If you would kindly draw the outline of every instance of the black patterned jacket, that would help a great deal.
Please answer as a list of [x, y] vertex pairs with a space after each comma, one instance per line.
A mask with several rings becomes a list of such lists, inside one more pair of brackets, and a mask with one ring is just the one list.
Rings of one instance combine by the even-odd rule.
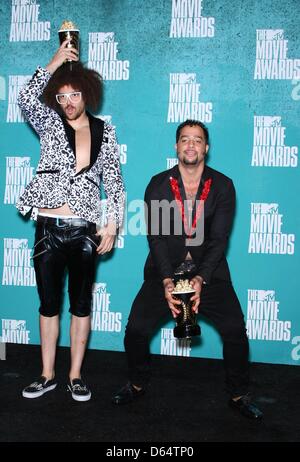
[[113, 221], [120, 227], [123, 219], [124, 199], [125, 195], [123, 182], [120, 170], [119, 155], [115, 132], [113, 127], [88, 113], [91, 133], [91, 148], [90, 165], [76, 174], [75, 131], [57, 112], [43, 104], [39, 99], [52, 74], [45, 69], [38, 67], [36, 72], [26, 86], [21, 89], [18, 98], [18, 103], [26, 117], [40, 137], [41, 154], [34, 178], [28, 184], [16, 205], [20, 212], [24, 215], [31, 211], [31, 218], [36, 220], [38, 208], [57, 208], [67, 203], [74, 214], [95, 223], [103, 223], [103, 202], [100, 198], [100, 182], [103, 182], [104, 190], [107, 196], [106, 204], [105, 219], [109, 221]]

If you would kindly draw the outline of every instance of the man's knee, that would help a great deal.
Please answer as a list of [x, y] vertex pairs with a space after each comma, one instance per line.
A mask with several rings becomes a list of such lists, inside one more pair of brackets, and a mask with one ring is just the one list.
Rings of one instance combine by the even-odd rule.
[[91, 313], [91, 306], [90, 304], [82, 303], [84, 304], [78, 303], [76, 303], [70, 307], [69, 312], [73, 315], [79, 317], [86, 317], [90, 315]]
[[233, 342], [239, 342], [248, 341], [246, 328], [244, 322], [240, 323], [228, 323], [225, 327], [224, 325], [223, 330], [221, 334], [224, 340], [230, 341]]
[[134, 324], [129, 321], [125, 329], [125, 338], [128, 339], [134, 338], [135, 339], [148, 339], [151, 334], [150, 330], [146, 326], [142, 324], [134, 323]]
[[47, 317], [53, 317], [57, 315], [59, 315], [60, 309], [60, 304], [58, 303], [48, 303], [46, 304], [41, 304], [40, 309], [39, 307], [39, 312], [42, 316]]

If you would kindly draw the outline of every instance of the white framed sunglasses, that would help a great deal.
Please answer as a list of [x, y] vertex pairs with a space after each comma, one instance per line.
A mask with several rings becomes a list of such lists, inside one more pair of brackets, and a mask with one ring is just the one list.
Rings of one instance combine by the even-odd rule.
[[77, 92], [63, 93], [56, 94], [56, 100], [58, 104], [63, 105], [61, 104], [65, 104], [69, 101], [75, 104], [81, 101], [82, 93], [83, 92], [78, 91]]

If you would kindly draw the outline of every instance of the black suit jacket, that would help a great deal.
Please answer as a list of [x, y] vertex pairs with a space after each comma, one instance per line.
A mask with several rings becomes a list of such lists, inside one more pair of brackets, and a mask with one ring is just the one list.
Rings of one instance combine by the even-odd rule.
[[[172, 278], [175, 268], [184, 261], [189, 251], [197, 267], [197, 274], [201, 275], [207, 284], [217, 280], [230, 281], [230, 274], [225, 254], [227, 243], [232, 225], [235, 208], [235, 191], [232, 180], [221, 173], [205, 165], [197, 195], [198, 200], [205, 181], [211, 178], [212, 182], [209, 194], [205, 202], [204, 211], [204, 242], [200, 245], [190, 246], [183, 228], [179, 236], [174, 226], [174, 220], [182, 221], [177, 205], [168, 218], [162, 211], [159, 218], [159, 229], [157, 233], [157, 226], [153, 226], [154, 217], [157, 217], [157, 206], [159, 202], [165, 200], [169, 202], [175, 201], [170, 182], [170, 177], [176, 178], [178, 182], [182, 199], [186, 200], [184, 189], [178, 165], [153, 177], [147, 187], [145, 193], [147, 231], [150, 250], [144, 269], [144, 279], [157, 279]], [[163, 229], [162, 222], [166, 223], [166, 218], [170, 223], [170, 233]]]

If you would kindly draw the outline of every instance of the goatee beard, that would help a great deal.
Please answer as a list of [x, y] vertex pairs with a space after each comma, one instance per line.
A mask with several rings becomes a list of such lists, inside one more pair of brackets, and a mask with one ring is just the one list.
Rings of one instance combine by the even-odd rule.
[[198, 160], [196, 157], [193, 161], [192, 159], [191, 161], [185, 158], [183, 158], [183, 163], [186, 165], [197, 165], [198, 161]]

